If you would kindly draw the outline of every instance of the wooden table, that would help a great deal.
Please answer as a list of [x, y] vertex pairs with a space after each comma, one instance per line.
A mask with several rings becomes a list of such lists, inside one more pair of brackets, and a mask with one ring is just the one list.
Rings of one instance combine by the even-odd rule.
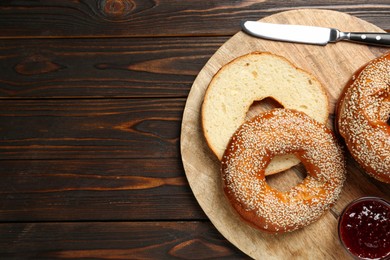
[[67, 258], [138, 259], [248, 259], [247, 255], [236, 248], [216, 230], [198, 204], [188, 184], [182, 164], [179, 144], [182, 115], [188, 93], [196, 76], [208, 60], [220, 46], [239, 30], [240, 21], [244, 19], [256, 20], [283, 11], [300, 8], [323, 8], [347, 13], [389, 30], [390, 3], [384, 0], [372, 1], [368, 4], [366, 0], [342, 1], [331, 0], [315, 4], [304, 1], [235, 1], [231, 0], [191, 1], [176, 0], [166, 1], [127, 0], [31, 1], [0, 1], [0, 248], [0, 258], [13, 259]]

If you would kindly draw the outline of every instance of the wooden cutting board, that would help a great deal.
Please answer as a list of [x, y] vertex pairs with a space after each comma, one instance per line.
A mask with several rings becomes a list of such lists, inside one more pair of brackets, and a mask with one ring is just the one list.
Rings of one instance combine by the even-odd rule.
[[[347, 155], [347, 166], [348, 176], [341, 195], [336, 205], [316, 222], [300, 230], [290, 233], [279, 235], [270, 235], [257, 230], [249, 226], [240, 219], [231, 208], [222, 191], [219, 168], [221, 164], [211, 152], [205, 142], [201, 128], [200, 113], [205, 91], [213, 75], [225, 64], [237, 57], [255, 51], [262, 51], [271, 52], [285, 57], [297, 66], [315, 75], [323, 84], [328, 91], [330, 102], [329, 128], [333, 126], [334, 110], [335, 104], [346, 82], [357, 69], [372, 59], [385, 53], [388, 49], [343, 42], [321, 46], [288, 43], [264, 40], [252, 37], [242, 32], [239, 32], [224, 44], [220, 48], [210, 59], [203, 68], [194, 82], [189, 95], [183, 115], [181, 139], [181, 147], [182, 159], [188, 181], [195, 196], [204, 211], [215, 226], [227, 239], [250, 257], [258, 259], [284, 259], [293, 257], [302, 259], [348, 259], [348, 255], [343, 249], [338, 239], [337, 222], [341, 211], [351, 200], [366, 195], [390, 198], [390, 187], [369, 178], [349, 155]], [[365, 31], [384, 32], [374, 25], [350, 15], [334, 11], [306, 9], [308, 10], [293, 10], [272, 15], [261, 20], [266, 22], [311, 25], [337, 28], [344, 31]], [[275, 175], [268, 178], [270, 185], [282, 190], [287, 189], [305, 177], [305, 168], [300, 165], [290, 170]]]

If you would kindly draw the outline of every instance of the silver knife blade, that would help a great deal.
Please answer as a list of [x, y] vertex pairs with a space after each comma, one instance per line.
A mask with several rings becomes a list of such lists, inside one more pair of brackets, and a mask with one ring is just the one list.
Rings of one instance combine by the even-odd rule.
[[241, 24], [244, 31], [249, 34], [258, 37], [273, 40], [311, 44], [324, 45], [342, 40], [346, 40], [365, 44], [385, 46], [390, 47], [390, 33], [358, 32], [343, 32], [337, 29], [313, 26], [268, 23], [256, 21], [246, 21]]
[[293, 42], [313, 44], [324, 45], [330, 42], [335, 42], [340, 32], [336, 29], [319, 27], [311, 26], [297, 25], [277, 24], [268, 23], [253, 21], [244, 21], [242, 25], [243, 30], [249, 34], [258, 37], [273, 40]]

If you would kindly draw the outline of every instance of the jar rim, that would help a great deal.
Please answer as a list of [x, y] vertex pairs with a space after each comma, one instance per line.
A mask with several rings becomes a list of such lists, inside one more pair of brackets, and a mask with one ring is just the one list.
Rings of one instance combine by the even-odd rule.
[[[365, 196], [354, 199], [346, 205], [342, 211], [339, 216], [337, 229], [338, 227], [338, 234], [339, 240], [345, 250], [346, 251], [353, 257], [357, 259], [368, 259], [370, 258], [365, 258], [359, 257], [354, 254], [350, 251], [342, 238], [341, 233], [341, 228], [343, 217], [344, 217], [346, 212], [353, 206], [363, 201], [375, 201], [387, 206], [390, 210], [390, 202], [384, 198], [376, 196]], [[384, 259], [388, 257], [390, 255], [387, 255], [383, 257], [385, 258], [378, 258], [380, 259]]]

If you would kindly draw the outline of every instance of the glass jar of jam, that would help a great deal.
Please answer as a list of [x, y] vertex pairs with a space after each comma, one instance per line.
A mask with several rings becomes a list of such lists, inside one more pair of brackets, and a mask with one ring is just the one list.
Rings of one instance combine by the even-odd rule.
[[338, 231], [340, 240], [346, 250], [356, 259], [390, 259], [390, 203], [383, 199], [375, 197], [363, 197], [352, 202], [344, 209], [340, 217], [338, 225]]

